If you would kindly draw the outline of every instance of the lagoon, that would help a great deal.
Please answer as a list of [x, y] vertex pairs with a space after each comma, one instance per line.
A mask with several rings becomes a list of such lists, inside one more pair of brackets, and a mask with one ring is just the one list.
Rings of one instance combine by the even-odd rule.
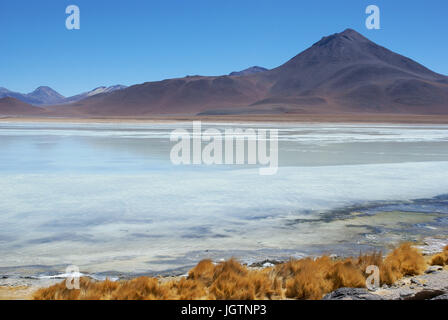
[[169, 153], [174, 144], [169, 135], [175, 129], [191, 130], [193, 123], [35, 123], [1, 122], [0, 129], [0, 276], [42, 276], [63, 273], [68, 265], [78, 265], [82, 272], [100, 276], [111, 275], [159, 274], [182, 273], [203, 258], [222, 259], [234, 256], [248, 263], [270, 259], [284, 259], [332, 252], [340, 255], [357, 254], [360, 250], [387, 249], [391, 244], [406, 240], [419, 241], [448, 236], [448, 125], [341, 124], [203, 123], [203, 128], [274, 128], [279, 130], [278, 154], [279, 168], [275, 175], [260, 176], [256, 165], [172, 165]]

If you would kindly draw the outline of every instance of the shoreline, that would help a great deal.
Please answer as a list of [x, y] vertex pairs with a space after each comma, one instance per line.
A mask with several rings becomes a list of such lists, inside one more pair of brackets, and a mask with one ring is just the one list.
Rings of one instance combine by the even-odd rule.
[[[447, 248], [436, 251], [430, 242], [423, 245], [412, 244], [412, 248], [419, 250], [427, 266], [422, 274], [406, 275], [389, 285], [383, 284], [377, 289], [370, 291], [364, 288], [356, 287], [343, 287], [327, 293], [322, 299], [325, 300], [414, 300], [420, 297], [426, 299], [443, 291], [443, 299], [448, 299], [448, 268], [448, 264], [439, 266], [431, 263], [435, 257], [441, 254], [448, 254]], [[46, 290], [55, 287], [61, 286], [64, 282], [64, 278], [58, 277], [37, 278], [31, 277], [21, 279], [11, 278], [13, 281], [8, 284], [0, 283], [0, 300], [34, 300], [36, 292], [42, 289]], [[198, 262], [198, 265], [192, 268], [186, 274], [178, 275], [139, 276], [118, 278], [110, 280], [114, 283], [132, 282], [142, 278], [155, 279], [162, 284], [166, 283], [181, 282], [191, 277], [192, 272], [198, 268], [202, 262]], [[265, 260], [249, 264], [241, 264], [241, 266], [248, 270], [262, 273], [279, 267], [282, 268], [290, 262], [286, 261], [277, 261]], [[343, 263], [355, 258], [349, 257], [329, 256], [325, 256], [307, 257], [301, 258], [298, 262], [310, 259], [319, 259], [329, 257], [336, 262], [339, 261]], [[107, 277], [105, 280], [99, 280], [86, 275], [81, 278], [92, 283], [103, 283], [109, 281]], [[233, 261], [231, 259], [224, 262], [214, 262], [215, 266]], [[388, 256], [392, 253], [388, 251]], [[361, 253], [360, 257], [365, 256]], [[385, 254], [382, 258], [386, 258]]]
[[146, 117], [30, 117], [0, 116], [0, 123], [43, 123], [45, 122], [56, 123], [153, 123], [158, 124], [197, 121], [223, 123], [229, 122], [234, 123], [283, 123], [287, 124], [302, 123], [315, 123], [354, 124], [358, 123], [363, 124], [409, 124], [420, 125], [429, 124], [433, 125], [442, 124], [448, 124], [448, 115], [414, 115], [392, 114], [319, 114], [292, 114], [290, 115], [273, 115], [229, 116], [225, 115], [221, 116], [170, 115], [161, 115]]

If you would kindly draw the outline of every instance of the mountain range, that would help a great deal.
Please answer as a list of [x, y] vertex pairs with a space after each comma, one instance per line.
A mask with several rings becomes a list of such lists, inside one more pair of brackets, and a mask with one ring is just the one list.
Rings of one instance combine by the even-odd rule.
[[324, 37], [309, 48], [277, 68], [270, 70], [259, 67], [254, 67], [222, 76], [192, 76], [134, 85], [120, 90], [87, 96], [66, 105], [61, 104], [43, 108], [47, 114], [70, 116], [133, 117], [157, 115], [231, 115], [254, 114], [339, 114], [353, 113], [436, 114], [448, 114], [448, 77], [434, 72], [408, 58], [393, 52], [371, 41], [352, 29], [348, 29], [343, 32]]
[[102, 86], [94, 89], [90, 91], [66, 98], [53, 89], [47, 86], [41, 86], [34, 90], [33, 92], [25, 94], [11, 91], [5, 88], [0, 87], [0, 98], [11, 97], [26, 103], [37, 106], [46, 106], [60, 104], [66, 104], [79, 101], [83, 99], [97, 94], [104, 93], [112, 92], [118, 90], [126, 88], [126, 86], [120, 85], [113, 85], [115, 86], [106, 87]]

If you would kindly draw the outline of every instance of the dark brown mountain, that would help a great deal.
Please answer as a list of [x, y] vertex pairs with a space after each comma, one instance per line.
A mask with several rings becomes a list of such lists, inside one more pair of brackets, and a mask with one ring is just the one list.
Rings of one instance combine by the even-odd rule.
[[7, 116], [30, 115], [41, 115], [44, 111], [42, 108], [33, 106], [14, 98], [10, 97], [0, 98], [0, 116]]
[[[324, 112], [339, 110], [344, 111], [367, 112], [448, 113], [448, 77], [435, 73], [410, 59], [393, 52], [372, 42], [355, 31], [350, 29], [340, 33], [325, 37], [308, 49], [281, 66], [269, 72], [269, 77], [274, 80], [267, 99], [254, 103], [258, 105], [268, 104], [297, 105], [313, 109], [310, 105], [323, 107]], [[332, 109], [327, 109], [324, 105], [328, 105]]]
[[113, 116], [137, 116], [159, 114], [196, 114], [210, 109], [212, 110], [228, 108], [240, 108], [248, 106], [254, 102], [264, 98], [269, 87], [269, 83], [264, 83], [264, 79], [253, 78], [245, 76], [222, 76], [214, 77], [190, 76], [183, 78], [166, 80], [157, 82], [152, 82], [131, 86], [126, 89], [106, 94], [100, 94], [66, 106], [57, 106], [46, 108], [52, 112], [56, 112], [60, 115]]
[[372, 42], [355, 31], [348, 29], [343, 32], [326, 37], [278, 68], [262, 72], [243, 75], [208, 77], [197, 76], [146, 83], [132, 86], [123, 90], [97, 95], [64, 107], [60, 106], [47, 108], [52, 112], [68, 115], [103, 116], [139, 116], [163, 114], [200, 115], [294, 113], [313, 113], [326, 114], [351, 113], [395, 113], [418, 114], [448, 114], [448, 77], [436, 73], [410, 59], [395, 53]]

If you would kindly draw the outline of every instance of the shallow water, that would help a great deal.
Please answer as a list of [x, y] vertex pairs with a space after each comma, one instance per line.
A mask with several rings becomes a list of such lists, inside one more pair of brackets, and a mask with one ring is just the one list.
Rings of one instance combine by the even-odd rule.
[[[191, 129], [191, 123], [175, 124], [116, 124], [0, 123], [0, 275], [37, 275], [63, 273], [68, 265], [78, 265], [82, 271], [99, 275], [182, 272], [202, 258], [220, 259], [235, 256], [247, 262], [326, 253], [353, 254], [374, 248], [384, 249], [391, 243], [437, 236], [444, 238], [448, 233], [448, 197], [439, 195], [448, 194], [448, 126], [297, 124], [239, 124], [235, 127], [279, 128], [279, 170], [275, 176], [259, 176], [257, 166], [173, 166], [168, 155], [174, 143], [169, 141], [170, 132], [177, 128]], [[203, 128], [230, 128], [230, 124], [203, 124]]]

